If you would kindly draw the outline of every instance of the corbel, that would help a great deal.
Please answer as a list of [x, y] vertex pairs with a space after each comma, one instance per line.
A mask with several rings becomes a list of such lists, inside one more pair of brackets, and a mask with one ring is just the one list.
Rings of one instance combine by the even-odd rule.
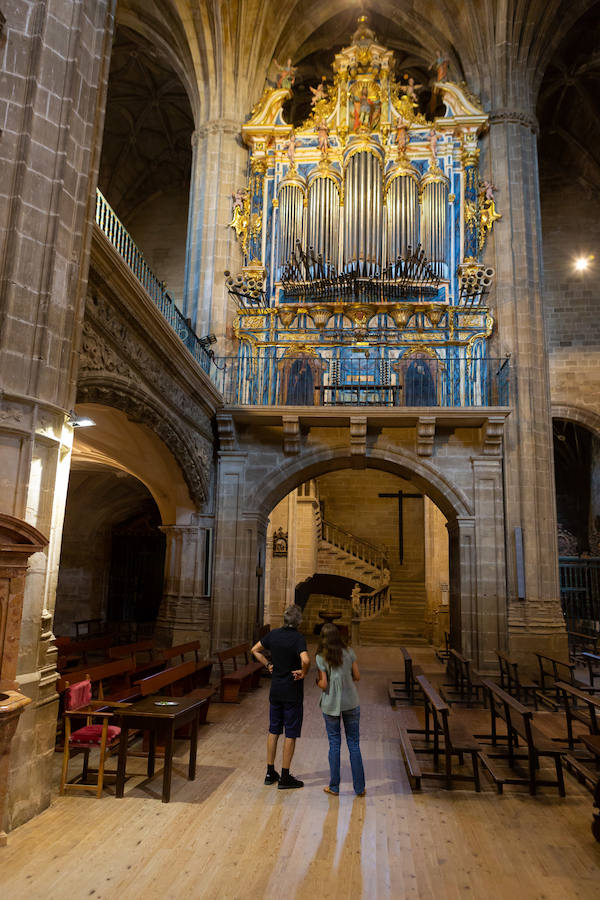
[[219, 441], [220, 450], [225, 452], [237, 450], [237, 438], [234, 420], [232, 414], [221, 411], [216, 414], [217, 429]]
[[496, 416], [490, 416], [485, 421], [482, 428], [482, 451], [483, 455], [496, 456], [501, 456], [502, 452], [502, 448], [504, 421], [504, 417]]
[[350, 452], [352, 456], [366, 456], [367, 416], [352, 416], [350, 419]]
[[433, 453], [433, 447], [434, 443], [436, 418], [433, 416], [423, 416], [418, 419], [417, 425], [416, 446], [418, 456], [423, 457], [431, 457]]
[[282, 418], [283, 440], [283, 451], [285, 455], [297, 455], [300, 451], [300, 425], [298, 416], [284, 416]]

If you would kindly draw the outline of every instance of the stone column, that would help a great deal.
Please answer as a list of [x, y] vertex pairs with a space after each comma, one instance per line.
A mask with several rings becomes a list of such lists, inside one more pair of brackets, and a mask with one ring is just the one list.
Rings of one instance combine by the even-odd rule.
[[213, 594], [212, 650], [251, 640], [254, 625], [262, 620], [267, 519], [259, 514], [244, 510], [243, 502], [246, 474], [247, 454], [239, 451], [220, 452], [219, 464], [217, 508], [219, 512], [216, 534]]
[[496, 648], [502, 648], [506, 645], [507, 623], [503, 500], [502, 459], [498, 457], [472, 458], [475, 518], [477, 602], [476, 609], [478, 644], [477, 667], [482, 670], [497, 670]]
[[448, 523], [449, 545], [450, 593], [450, 635], [452, 645], [470, 659], [478, 659], [476, 561], [475, 556], [475, 520], [471, 517], [459, 517]]
[[189, 214], [184, 309], [200, 336], [213, 332], [219, 337], [218, 355], [228, 351], [224, 341], [234, 313], [225, 288], [224, 270], [240, 271], [243, 263], [234, 230], [226, 227], [232, 217], [231, 192], [246, 185], [248, 152], [235, 140], [240, 136], [241, 118], [220, 118], [201, 124], [192, 137], [193, 156]]
[[13, 745], [7, 807], [8, 827], [15, 827], [49, 804], [57, 706], [55, 660], [51, 628], [72, 437], [66, 414], [73, 406], [95, 204], [95, 193], [114, 17], [114, 0], [48, 0], [44, 3], [12, 3], [3, 39], [6, 89], [1, 96], [0, 187], [0, 381], [3, 387], [0, 408], [0, 510], [33, 525], [49, 540], [47, 550], [36, 554], [26, 580], [17, 678], [22, 692], [33, 700], [22, 717]]
[[160, 528], [166, 536], [165, 577], [163, 597], [156, 625], [156, 634], [158, 642], [169, 646], [194, 640], [200, 640], [203, 654], [208, 655], [210, 648], [210, 602], [212, 557], [213, 517], [203, 517], [202, 522], [197, 521], [194, 525], [173, 525]]
[[[490, 115], [489, 154], [490, 172], [499, 190], [498, 199], [502, 220], [497, 224], [489, 249], [494, 254], [497, 279], [493, 300], [496, 310], [498, 338], [495, 343], [499, 357], [510, 352], [513, 377], [510, 402], [513, 410], [506, 423], [504, 444], [506, 500], [507, 570], [510, 653], [543, 648], [550, 652], [566, 651], [566, 636], [560, 608], [552, 432], [548, 363], [545, 342], [542, 303], [542, 260], [538, 170], [535, 120], [528, 110], [493, 109]], [[514, 535], [517, 526], [523, 529], [525, 600], [518, 600], [517, 569]]]

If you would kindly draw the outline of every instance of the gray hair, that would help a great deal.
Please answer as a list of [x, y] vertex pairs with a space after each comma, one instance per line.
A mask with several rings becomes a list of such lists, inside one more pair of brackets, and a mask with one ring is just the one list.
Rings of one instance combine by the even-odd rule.
[[287, 607], [284, 612], [283, 621], [286, 626], [298, 627], [302, 621], [303, 615], [302, 608], [294, 604]]

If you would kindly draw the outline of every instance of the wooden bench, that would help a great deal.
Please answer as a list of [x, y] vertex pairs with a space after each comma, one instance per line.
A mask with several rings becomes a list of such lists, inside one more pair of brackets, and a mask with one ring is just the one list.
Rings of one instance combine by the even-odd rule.
[[435, 653], [439, 661], [443, 663], [447, 662], [450, 651], [450, 636], [447, 630], [444, 634], [444, 648], [440, 647], [436, 648]]
[[593, 696], [568, 683], [558, 681], [555, 686], [563, 696], [567, 727], [567, 736], [569, 748], [573, 750], [575, 739], [573, 733], [573, 721], [578, 721], [584, 724], [591, 734], [600, 735], [600, 697]]
[[205, 686], [209, 684], [213, 666], [213, 661], [206, 659], [202, 660], [200, 657], [200, 641], [189, 642], [161, 650], [162, 659], [168, 662], [179, 656], [181, 664], [186, 662], [185, 656], [193, 653], [196, 664], [196, 668], [195, 679], [198, 686]]
[[416, 674], [423, 674], [420, 666], [414, 666], [409, 651], [404, 647], [400, 647], [404, 662], [404, 678], [399, 680], [391, 680], [388, 684], [388, 694], [392, 707], [396, 707], [396, 700], [408, 700], [411, 706], [415, 704], [415, 691], [418, 687], [416, 680]]
[[467, 659], [460, 653], [450, 648], [448, 657], [446, 673], [450, 681], [443, 684], [442, 693], [445, 700], [451, 704], [464, 704], [469, 707], [475, 702], [479, 702], [483, 691], [478, 676], [471, 671], [471, 661]]
[[[249, 644], [245, 643], [216, 653], [220, 668], [221, 684], [220, 698], [222, 702], [238, 702], [240, 693], [248, 692], [259, 686], [261, 673], [264, 668], [262, 664], [257, 662], [249, 662]], [[231, 660], [233, 667], [232, 671], [226, 672], [224, 664]], [[243, 660], [242, 664], [238, 666], [238, 658]]]
[[[490, 679], [482, 678], [481, 683], [487, 691], [491, 714], [491, 735], [484, 737], [490, 737], [494, 750], [481, 753], [481, 761], [496, 785], [499, 793], [502, 793], [504, 784], [528, 784], [530, 795], [535, 795], [539, 786], [557, 786], [560, 796], [565, 796], [561, 754], [565, 752], [537, 729], [533, 722], [533, 711], [522, 704]], [[539, 777], [539, 760], [546, 757], [551, 758], [555, 764], [556, 780]], [[513, 774], [498, 771], [492, 759], [507, 759]], [[519, 760], [527, 760], [528, 775], [521, 776], [515, 773], [516, 765]], [[500, 736], [497, 731], [497, 718], [504, 720], [507, 734]], [[507, 741], [506, 751], [498, 751], [498, 742], [501, 737]], [[525, 747], [521, 750], [521, 741], [525, 741]]]
[[537, 711], [537, 697], [536, 692], [538, 688], [538, 684], [534, 682], [522, 681], [519, 675], [518, 667], [518, 663], [496, 648], [496, 654], [498, 658], [500, 677], [500, 686], [519, 701], [527, 702], [530, 696]]
[[58, 651], [57, 668], [61, 672], [66, 668], [89, 664], [95, 658], [96, 663], [106, 659], [113, 640], [110, 635], [80, 640], [73, 640], [67, 637], [56, 638], [55, 643]]
[[[585, 688], [584, 684], [575, 680], [575, 664], [549, 655], [534, 651], [534, 655], [537, 657], [540, 677], [538, 684], [538, 698], [553, 710], [557, 710], [560, 704], [560, 694], [554, 685], [558, 682], [565, 682], [579, 688]], [[546, 686], [549, 678], [551, 687]], [[550, 690], [554, 696], [548, 695]]]
[[135, 682], [135, 687], [139, 689], [139, 694], [143, 697], [159, 693], [174, 697], [187, 697], [206, 701], [200, 714], [199, 722], [205, 723], [210, 701], [215, 692], [212, 687], [206, 687], [203, 681], [205, 671], [203, 662], [190, 661], [166, 669]]
[[60, 695], [71, 685], [84, 680], [89, 680], [92, 685], [94, 699], [118, 702], [123, 701], [136, 694], [132, 686], [132, 677], [136, 669], [135, 661], [132, 656], [122, 660], [117, 660], [76, 670], [69, 670], [58, 679], [57, 686], [57, 691]]
[[135, 681], [164, 669], [166, 665], [166, 661], [152, 639], [148, 639], [142, 641], [110, 647], [108, 651], [110, 659], [121, 659], [127, 657], [133, 657], [136, 661], [136, 668], [133, 680]]
[[[481, 746], [455, 712], [451, 714], [450, 709], [424, 675], [416, 675], [416, 681], [424, 697], [425, 711], [425, 727], [421, 729], [406, 728], [398, 721], [398, 729], [401, 745], [409, 774], [413, 779], [415, 788], [420, 788], [421, 778], [429, 778], [443, 780], [447, 789], [451, 789], [455, 781], [465, 781], [474, 783], [476, 792], [481, 790], [478, 763]], [[453, 767], [454, 756], [463, 766], [465, 754], [469, 754], [471, 758], [473, 774], [457, 773]], [[433, 754], [434, 771], [423, 771], [416, 754]], [[437, 771], [441, 756], [444, 760], [444, 772]], [[418, 744], [413, 740], [412, 735], [422, 736], [423, 742]]]
[[599, 689], [595, 687], [595, 680], [600, 678], [600, 654], [595, 652], [583, 651], [580, 655], [581, 660], [588, 666], [589, 687], [585, 689], [592, 692], [594, 692]]
[[572, 658], [576, 657], [580, 651], [588, 649], [593, 653], [598, 653], [598, 643], [600, 635], [596, 634], [591, 634], [583, 632], [569, 630], [567, 633], [568, 639], [569, 651]]

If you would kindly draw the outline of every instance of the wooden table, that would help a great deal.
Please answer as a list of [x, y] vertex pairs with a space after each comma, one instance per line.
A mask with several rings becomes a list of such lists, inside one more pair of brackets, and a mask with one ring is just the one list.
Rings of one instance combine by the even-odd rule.
[[[164, 742], [165, 750], [163, 776], [162, 802], [167, 803], [170, 799], [172, 763], [175, 731], [186, 724], [191, 724], [188, 776], [189, 780], [195, 779], [199, 719], [200, 713], [205, 703], [204, 699], [180, 697], [176, 698], [154, 695], [133, 704], [120, 715], [121, 732], [119, 748], [116, 789], [116, 797], [123, 798], [128, 745], [127, 736], [128, 729], [137, 729], [150, 732], [147, 773], [149, 778], [154, 775], [155, 756], [157, 736]], [[159, 705], [166, 702], [177, 705]]]

